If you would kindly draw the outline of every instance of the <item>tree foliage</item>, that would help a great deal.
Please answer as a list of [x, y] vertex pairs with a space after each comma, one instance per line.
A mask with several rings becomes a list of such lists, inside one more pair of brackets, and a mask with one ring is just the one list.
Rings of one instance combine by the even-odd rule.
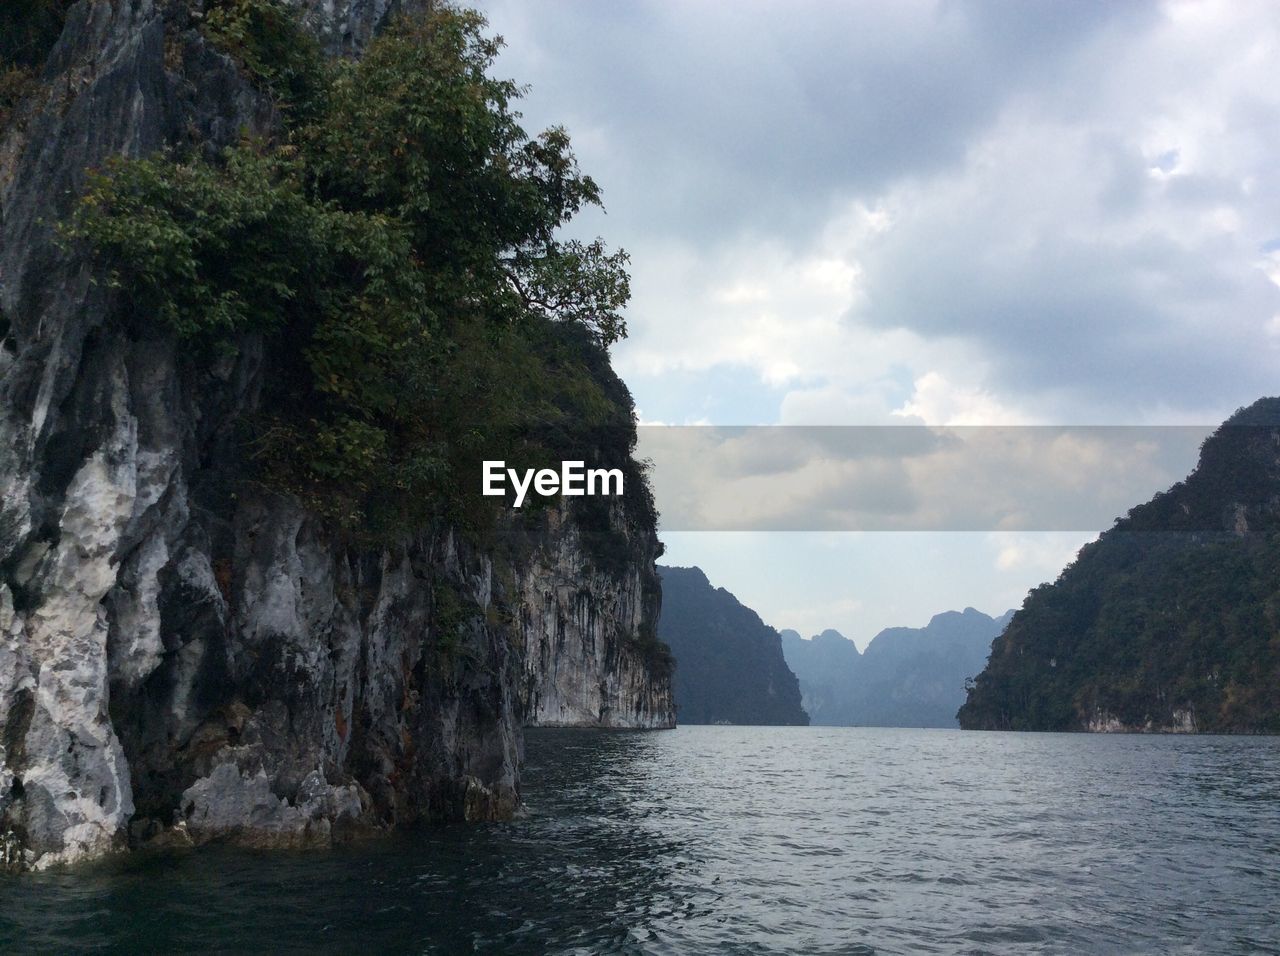
[[303, 30], [290, 9], [274, 0], [207, 0], [204, 11], [204, 31], [209, 38], [238, 62], [274, 100], [276, 106], [294, 121], [305, 117], [317, 106], [325, 85], [325, 71], [318, 45], [312, 36]]
[[[95, 174], [65, 234], [95, 250], [134, 325], [160, 323], [190, 343], [193, 361], [206, 361], [261, 337], [270, 363], [263, 411], [251, 424], [247, 446], [267, 481], [298, 494], [349, 528], [397, 530], [448, 507], [476, 508], [457, 493], [479, 487], [477, 462], [483, 456], [550, 460], [562, 451], [631, 468], [634, 421], [630, 396], [609, 369], [605, 348], [626, 333], [621, 311], [629, 295], [625, 252], [559, 238], [559, 231], [581, 208], [601, 201], [598, 186], [581, 172], [562, 128], [529, 138], [513, 109], [520, 88], [489, 75], [500, 41], [486, 36], [478, 13], [445, 7], [391, 28], [358, 60], [325, 61], [275, 0], [224, 0], [211, 10], [206, 28], [284, 106], [285, 128], [275, 140], [243, 142], [216, 162], [179, 154], [116, 162]], [[653, 510], [642, 478], [632, 475], [641, 509]]]
[[1076, 731], [1096, 717], [1113, 717], [1131, 729], [1176, 724], [1178, 712], [1191, 712], [1200, 731], [1280, 733], [1280, 452], [1280, 399], [1265, 399], [1239, 412], [1205, 442], [1196, 471], [1186, 480], [1135, 509], [1081, 553], [1054, 583], [1033, 590], [1003, 635], [995, 641], [987, 667], [976, 680], [959, 715], [963, 727]]

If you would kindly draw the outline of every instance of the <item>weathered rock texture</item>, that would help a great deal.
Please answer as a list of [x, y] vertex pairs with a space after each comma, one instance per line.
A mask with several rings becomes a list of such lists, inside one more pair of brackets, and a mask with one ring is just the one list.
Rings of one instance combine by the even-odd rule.
[[430, 7], [432, 0], [286, 0], [298, 10], [302, 21], [320, 41], [326, 50], [332, 54], [347, 55], [358, 54], [371, 37], [393, 17], [402, 13], [412, 13]]
[[[484, 819], [508, 816], [516, 806], [523, 722], [669, 727], [673, 709], [667, 679], [648, 670], [634, 640], [657, 616], [657, 591], [646, 588], [657, 546], [654, 534], [632, 535], [626, 575], [592, 573], [570, 520], [556, 516], [520, 561], [476, 552], [446, 528], [432, 528], [383, 551], [341, 546], [293, 500], [253, 490], [237, 478], [233, 423], [255, 403], [267, 368], [252, 338], [216, 370], [196, 368], [164, 332], [113, 321], [115, 302], [77, 254], [58, 243], [54, 225], [74, 203], [87, 170], [113, 155], [137, 156], [183, 142], [213, 150], [275, 122], [270, 104], [198, 33], [188, 4], [130, 0], [86, 0], [73, 8], [34, 101], [20, 107], [0, 143], [0, 710], [0, 834], [23, 865], [37, 867], [89, 857], [157, 834], [194, 843], [225, 837], [267, 847], [325, 844], [342, 830], [434, 818]], [[353, 53], [395, 5], [391, 0], [297, 0], [331, 51]]]
[[624, 575], [612, 575], [593, 568], [574, 526], [555, 517], [552, 524], [559, 547], [540, 551], [535, 571], [524, 576], [520, 584], [520, 626], [524, 638], [525, 668], [523, 695], [528, 707], [528, 723], [544, 726], [612, 726], [656, 729], [674, 726], [674, 710], [668, 668], [649, 658], [639, 636], [652, 633], [657, 620], [661, 593], [650, 549], [645, 560], [633, 562]]

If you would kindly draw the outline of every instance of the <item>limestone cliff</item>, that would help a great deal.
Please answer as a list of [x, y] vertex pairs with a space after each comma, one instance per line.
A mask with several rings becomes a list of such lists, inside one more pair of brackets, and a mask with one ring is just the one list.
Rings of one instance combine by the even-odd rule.
[[619, 577], [594, 567], [584, 551], [577, 528], [557, 515], [553, 522], [558, 547], [541, 550], [536, 568], [522, 579], [519, 598], [525, 669], [522, 695], [527, 704], [527, 723], [543, 726], [604, 726], [657, 729], [675, 726], [669, 663], [652, 633], [659, 613], [660, 585], [654, 569], [652, 543], [646, 561], [632, 562]]
[[[87, 170], [114, 156], [140, 156], [184, 142], [212, 151], [277, 122], [273, 107], [198, 30], [200, 3], [86, 0], [74, 5], [33, 95], [16, 107], [0, 140], [0, 735], [0, 826], [10, 864], [38, 867], [85, 858], [152, 837], [195, 842], [224, 837], [271, 847], [324, 844], [347, 828], [389, 826], [422, 818], [503, 818], [518, 806], [523, 722], [662, 728], [673, 723], [668, 676], [643, 651], [657, 613], [654, 530], [620, 527], [622, 571], [597, 572], [568, 513], [551, 511], [526, 548], [490, 553], [443, 526], [422, 529], [386, 547], [353, 547], [293, 499], [240, 480], [235, 439], [236, 419], [258, 402], [269, 365], [251, 334], [221, 363], [196, 365], [167, 331], [113, 321], [119, 302], [54, 228], [76, 200]], [[393, 0], [299, 0], [306, 21], [331, 52], [354, 53], [396, 5]]]

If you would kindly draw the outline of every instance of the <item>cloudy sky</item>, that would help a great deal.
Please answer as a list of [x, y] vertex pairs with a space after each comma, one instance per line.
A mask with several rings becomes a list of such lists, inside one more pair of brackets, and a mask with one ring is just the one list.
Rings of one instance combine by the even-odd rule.
[[[631, 338], [615, 348], [615, 365], [631, 387], [646, 422], [729, 425], [1212, 424], [1263, 394], [1273, 394], [1280, 349], [1280, 7], [1273, 3], [1008, 2], [637, 2], [487, 0], [479, 5], [508, 43], [498, 71], [532, 85], [523, 107], [529, 129], [564, 123], [584, 167], [603, 186], [608, 215], [584, 217], [578, 228], [628, 249], [634, 258]], [[669, 562], [699, 565], [775, 625], [808, 632], [833, 626], [865, 643], [883, 625], [924, 623], [934, 611], [969, 605], [995, 614], [1019, 603], [1027, 588], [1054, 576], [1088, 534], [999, 532], [749, 533], [667, 531]]]

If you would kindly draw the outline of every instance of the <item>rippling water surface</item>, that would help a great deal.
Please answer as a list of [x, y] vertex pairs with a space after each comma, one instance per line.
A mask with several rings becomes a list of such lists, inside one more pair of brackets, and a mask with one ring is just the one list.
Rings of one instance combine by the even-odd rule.
[[689, 727], [660, 734], [536, 730], [528, 735], [525, 791], [530, 814], [510, 824], [429, 828], [330, 852], [264, 854], [224, 849], [131, 857], [83, 870], [0, 879], [0, 944], [5, 950], [374, 952], [1063, 952], [1280, 952], [1280, 738], [1029, 735], [866, 729]]

